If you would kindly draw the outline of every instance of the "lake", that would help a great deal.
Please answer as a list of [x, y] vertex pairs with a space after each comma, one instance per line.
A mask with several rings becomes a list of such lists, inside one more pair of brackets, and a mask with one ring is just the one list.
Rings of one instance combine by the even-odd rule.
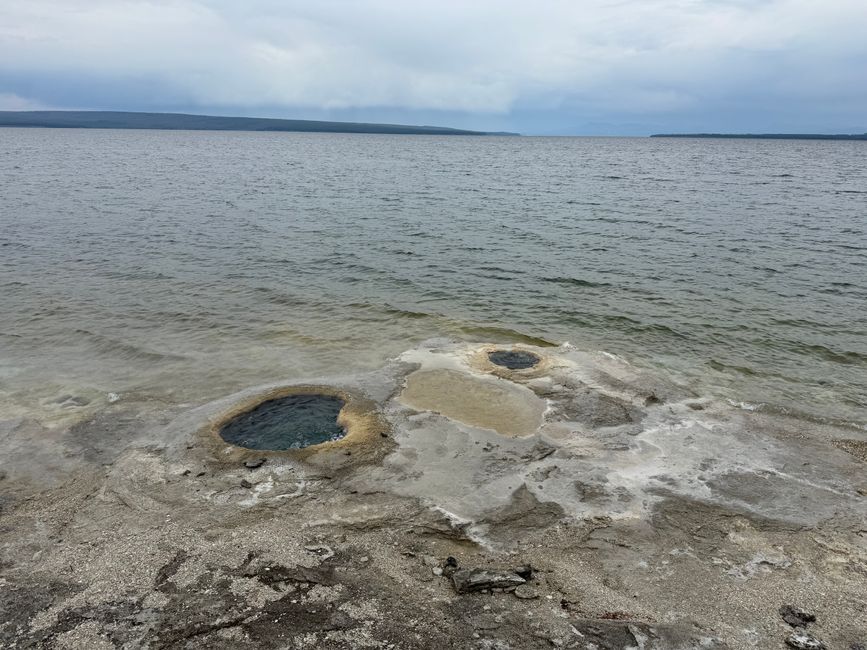
[[867, 150], [862, 142], [594, 138], [466, 137], [266, 133], [0, 129], [0, 417], [66, 418], [133, 395], [160, 408], [208, 401], [246, 386], [368, 370], [431, 336], [497, 342], [547, 342], [609, 352], [709, 395], [744, 407], [778, 410], [820, 420], [867, 427]]

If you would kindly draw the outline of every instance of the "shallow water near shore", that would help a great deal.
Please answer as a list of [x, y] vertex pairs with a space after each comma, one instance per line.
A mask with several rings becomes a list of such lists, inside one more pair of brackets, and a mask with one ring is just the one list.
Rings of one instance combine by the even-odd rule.
[[201, 403], [262, 382], [371, 370], [433, 335], [467, 340], [561, 344], [609, 352], [724, 401], [861, 427], [867, 426], [867, 254], [867, 165], [863, 143], [553, 138], [496, 138], [0, 129], [0, 188], [0, 419], [34, 418], [46, 424], [81, 421], [117, 400], [151, 401], [154, 409]]

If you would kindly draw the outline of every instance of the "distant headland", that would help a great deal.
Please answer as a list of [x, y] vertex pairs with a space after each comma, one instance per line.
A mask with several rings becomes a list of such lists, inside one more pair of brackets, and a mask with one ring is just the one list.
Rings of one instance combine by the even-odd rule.
[[519, 135], [514, 133], [466, 130], [443, 127], [305, 120], [197, 115], [190, 114], [104, 111], [0, 111], [0, 127], [84, 128], [103, 129], [209, 130], [226, 131], [299, 132], [435, 135]]
[[867, 133], [861, 134], [772, 134], [731, 134], [709, 133], [696, 133], [692, 134], [656, 134], [649, 136], [655, 138], [710, 138], [733, 139], [764, 139], [781, 140], [785, 139], [800, 140], [867, 140]]

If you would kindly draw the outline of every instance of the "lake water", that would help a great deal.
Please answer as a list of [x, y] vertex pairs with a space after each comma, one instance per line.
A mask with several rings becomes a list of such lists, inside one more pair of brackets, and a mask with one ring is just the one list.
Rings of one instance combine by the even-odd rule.
[[755, 407], [867, 426], [867, 142], [390, 136], [322, 134], [0, 129], [0, 418], [31, 417], [46, 421], [130, 397], [162, 406], [201, 403], [246, 386], [375, 368], [423, 339], [438, 336], [484, 341], [545, 341], [610, 352], [710, 395]]

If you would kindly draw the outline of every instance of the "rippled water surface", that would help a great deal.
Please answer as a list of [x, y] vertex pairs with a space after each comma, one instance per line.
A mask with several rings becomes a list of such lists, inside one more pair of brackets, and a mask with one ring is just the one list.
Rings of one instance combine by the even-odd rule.
[[846, 422], [867, 423], [867, 142], [388, 136], [315, 134], [0, 129], [0, 417], [40, 416], [133, 394], [162, 403], [195, 403], [252, 384], [371, 368], [425, 338], [441, 335], [491, 341], [542, 340], [611, 352], [722, 398]]

